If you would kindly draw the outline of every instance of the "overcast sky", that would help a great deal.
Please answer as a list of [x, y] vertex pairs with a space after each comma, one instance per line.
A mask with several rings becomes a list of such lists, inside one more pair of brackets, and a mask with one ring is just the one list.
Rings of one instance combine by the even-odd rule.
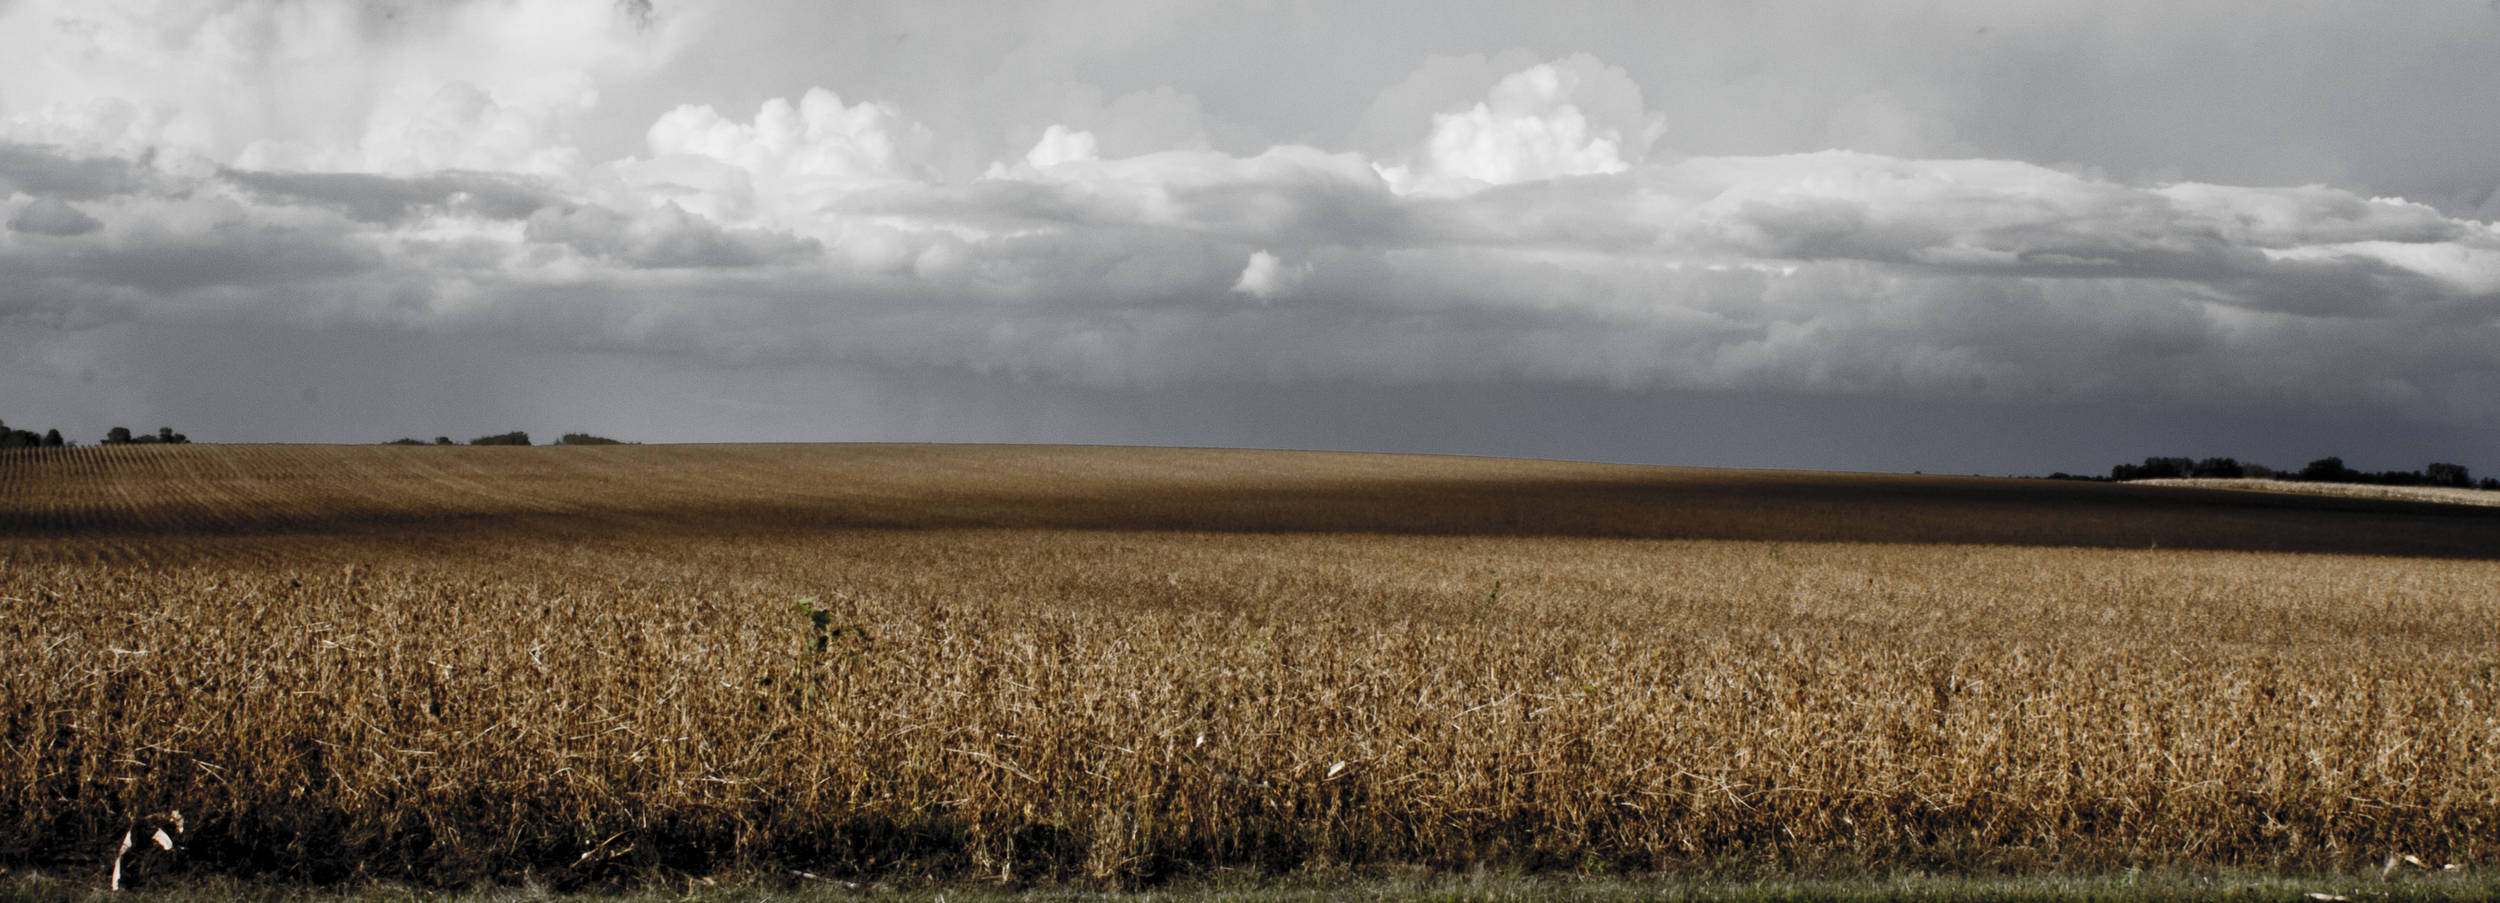
[[113, 425], [170, 426], [206, 441], [323, 441], [584, 431], [641, 441], [1020, 441], [1345, 448], [1744, 466], [2008, 473], [2097, 470], [2152, 454], [2229, 455], [2291, 467], [2331, 453], [2370, 470], [2449, 460], [2500, 473], [2500, 2], [1358, 2], [821, 2], [0, 0], [0, 420], [92, 441]]

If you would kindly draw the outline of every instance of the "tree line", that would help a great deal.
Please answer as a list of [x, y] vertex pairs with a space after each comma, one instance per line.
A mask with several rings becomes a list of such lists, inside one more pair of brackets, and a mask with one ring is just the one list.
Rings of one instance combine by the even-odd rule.
[[[524, 430], [478, 437], [464, 444], [472, 446], [528, 446], [532, 444], [530, 437]], [[618, 445], [626, 443], [617, 440], [584, 433], [565, 433], [554, 445]], [[444, 436], [436, 436], [431, 443], [412, 438], [401, 438], [382, 444], [412, 446], [451, 446], [463, 444]]]
[[[11, 428], [0, 421], [0, 449], [47, 447], [71, 447], [76, 443], [65, 440], [58, 429], [49, 429], [39, 435], [30, 430]], [[186, 435], [176, 432], [169, 427], [161, 427], [156, 434], [134, 434], [128, 427], [114, 426], [98, 444], [110, 445], [131, 444], [187, 444], [191, 441]]]
[[0, 448], [53, 447], [60, 447], [67, 444], [57, 429], [51, 429], [40, 435], [28, 430], [9, 428], [4, 422], [0, 422]]
[[[65, 439], [58, 429], [49, 429], [40, 434], [24, 429], [12, 428], [0, 421], [0, 449], [55, 447], [74, 447], [76, 443]], [[189, 436], [161, 426], [154, 434], [135, 433], [127, 427], [115, 426], [97, 443], [103, 445], [146, 444], [190, 444]], [[527, 446], [533, 443], [524, 430], [474, 438], [465, 444], [476, 446]], [[555, 445], [620, 445], [621, 441], [585, 433], [564, 433]], [[452, 446], [460, 444], [447, 437], [437, 436], [430, 443], [413, 438], [402, 438], [383, 444]]]
[[2364, 472], [2347, 467], [2341, 458], [2332, 456], [2314, 460], [2296, 471], [2284, 471], [2261, 464], [2224, 457], [2193, 458], [2181, 457], [2148, 457], [2140, 464], [2116, 464], [2107, 477], [2055, 473], [2049, 478], [2118, 481], [2171, 478], [2270, 479], [2292, 481], [2371, 484], [2397, 486], [2427, 486], [2500, 490], [2500, 479], [2486, 477], [2476, 481], [2465, 465], [2434, 461], [2418, 471], [2396, 471]]

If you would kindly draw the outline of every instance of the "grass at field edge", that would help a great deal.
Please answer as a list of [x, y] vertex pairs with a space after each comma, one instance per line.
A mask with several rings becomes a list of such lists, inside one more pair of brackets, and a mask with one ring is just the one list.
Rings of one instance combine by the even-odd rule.
[[42, 903], [115, 900], [142, 903], [506, 903], [510, 901], [566, 901], [616, 903], [788, 901], [794, 903], [864, 900], [976, 902], [989, 901], [1299, 903], [1303, 901], [1731, 901], [1737, 903], [1824, 901], [1995, 901], [2054, 903], [2081, 901], [2500, 901], [2500, 878], [2489, 873], [2369, 875], [2286, 875], [2240, 872], [2146, 872], [1988, 876], [1906, 874], [1868, 877], [1756, 877], [1747, 879], [1547, 876], [1494, 873], [1326, 874], [1267, 880], [1205, 878], [1140, 890], [1113, 890], [1060, 885], [1005, 887], [982, 884], [817, 879], [793, 875], [758, 876], [707, 883], [697, 879], [583, 891], [553, 891], [537, 883], [444, 890], [377, 882], [334, 886], [307, 886], [213, 878], [192, 879], [162, 887], [114, 893], [94, 882], [33, 871], [0, 872], [0, 901]]

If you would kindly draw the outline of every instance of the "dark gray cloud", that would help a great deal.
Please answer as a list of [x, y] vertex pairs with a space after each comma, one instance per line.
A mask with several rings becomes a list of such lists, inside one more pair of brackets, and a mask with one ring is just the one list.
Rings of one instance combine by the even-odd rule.
[[[22, 272], [43, 273], [93, 286], [134, 289], [161, 300], [186, 294], [227, 289], [265, 290], [308, 286], [375, 272], [385, 263], [381, 255], [342, 237], [280, 228], [243, 228], [205, 233], [141, 233], [126, 240], [63, 252], [52, 263], [30, 262]], [[258, 313], [264, 305], [293, 298], [292, 293], [278, 293], [261, 299], [235, 298], [245, 313]]]
[[273, 172], [229, 169], [222, 172], [223, 178], [254, 193], [262, 201], [279, 204], [304, 204], [330, 208], [362, 223], [395, 224], [421, 213], [451, 213], [510, 220], [524, 219], [544, 207], [561, 202], [559, 196], [520, 178], [496, 174], [451, 172], [409, 176], [331, 172]]
[[822, 253], [820, 243], [785, 233], [758, 229], [728, 229], [667, 204], [636, 217], [630, 217], [602, 207], [586, 206], [541, 209], [529, 217], [524, 236], [527, 241], [563, 244], [579, 252], [612, 260], [637, 268], [742, 268], [801, 262]]
[[7, 222], [8, 229], [20, 232], [61, 237], [82, 235], [101, 228], [101, 222], [70, 204], [57, 198], [41, 196], [11, 215]]
[[2353, 348], [2394, 349], [2411, 329], [2486, 336], [2500, 297], [2500, 246], [2486, 226], [2328, 189], [2134, 186], [2005, 161], [1926, 161], [1853, 154], [1685, 159], [1616, 174], [1537, 180], [1452, 194], [1399, 194], [1359, 159], [1290, 148], [1249, 157], [1193, 152], [1009, 171], [965, 185], [896, 182], [841, 192], [823, 209], [749, 210], [740, 225], [693, 213], [679, 202], [730, 210], [700, 188], [655, 202], [505, 178], [217, 173], [126, 200], [126, 232], [28, 262], [29, 269], [113, 295], [130, 315], [364, 322], [616, 352], [642, 351], [726, 362], [951, 368], [1103, 387], [1351, 380], [1462, 386], [1509, 380], [1655, 390], [1932, 393], [1967, 398], [2311, 400], [2462, 413], [2492, 409], [2494, 401], [2439, 402], [2433, 387], [2500, 362], [2462, 347], [2435, 371], [2419, 356], [2344, 353]]
[[124, 159], [74, 155], [55, 147], [0, 141], [0, 187], [37, 196], [70, 201], [90, 200], [128, 193], [138, 189], [143, 181], [143, 164]]
[[615, 6], [620, 14], [640, 27], [649, 27], [657, 12], [651, 0], [616, 0]]

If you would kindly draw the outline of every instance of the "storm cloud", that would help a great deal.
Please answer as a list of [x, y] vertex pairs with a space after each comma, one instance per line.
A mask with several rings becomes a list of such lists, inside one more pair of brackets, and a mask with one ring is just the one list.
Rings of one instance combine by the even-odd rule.
[[[1744, 398], [1803, 405], [1855, 398], [1894, 408], [2039, 405], [2084, 410], [2373, 416], [2473, 433], [2500, 411], [2500, 233], [2462, 171], [2388, 171], [2356, 183], [2238, 181], [2196, 152], [2165, 168], [2109, 135], [2047, 149], [2008, 136], [1996, 96], [1930, 97], [1932, 66], [1915, 64], [1813, 113], [1823, 129], [1791, 136], [1703, 102], [1649, 57], [1608, 57], [1613, 30], [1650, 28], [1636, 11], [1589, 6], [1585, 48], [1551, 53], [1488, 41], [1473, 55], [1420, 54], [1372, 83], [1277, 87], [1335, 99], [1294, 119], [1189, 63], [1086, 72], [1199, 36], [1155, 12], [1121, 36], [924, 20], [906, 8], [861, 8], [813, 25], [828, 34], [883, 24], [903, 70], [928, 64], [914, 42], [1022, 46], [986, 75], [957, 77], [966, 96], [1021, 68], [1047, 90], [971, 124], [936, 85], [843, 84], [847, 63], [732, 104], [713, 86], [669, 97], [685, 56], [744, 35], [765, 73], [796, 66], [746, 20], [798, 15], [775, 7], [538, 2], [319, 8], [242, 1], [161, 17], [134, 3], [0, 9], [0, 33], [46, 33], [45, 58], [71, 69], [157, 47], [205, 70], [188, 82], [157, 84], [120, 74], [0, 90], [0, 324], [24, 347], [173, 329], [401, 337], [408, 343], [650, 362], [656, 372], [873, 374], [867, 382], [1031, 382], [1084, 398], [1126, 393], [1176, 399], [1352, 385], [1461, 399], [1545, 388], [1560, 397]], [[2150, 30], [2164, 16], [2144, 7], [2041, 7], [2028, 19], [1973, 5], [1920, 29], [1889, 20], [1873, 39], [1939, 48], [1982, 68], [2025, 57], [2054, 74], [2063, 51], [2006, 46], [2083, 22]], [[791, 427], [783, 410], [721, 438], [911, 438], [914, 431], [1013, 439], [1038, 433], [892, 414], [864, 434]], [[11, 383], [100, 398], [93, 367], [16, 364]], [[1102, 437], [1190, 441], [1179, 419]], [[295, 124], [268, 103], [340, 112], [339, 126]], [[2344, 20], [2339, 7], [2290, 5], [2281, 13], [2318, 26]], [[275, 102], [206, 91], [200, 85], [281, 85]], [[173, 24], [233, 36], [241, 50], [215, 54]], [[577, 36], [562, 53], [520, 50], [526, 35]], [[2359, 172], [2379, 158], [2359, 152], [2316, 173]], [[2174, 39], [2148, 33], [2138, 51], [2171, 60]], [[2397, 183], [2447, 187], [2419, 201], [2384, 191]]]

